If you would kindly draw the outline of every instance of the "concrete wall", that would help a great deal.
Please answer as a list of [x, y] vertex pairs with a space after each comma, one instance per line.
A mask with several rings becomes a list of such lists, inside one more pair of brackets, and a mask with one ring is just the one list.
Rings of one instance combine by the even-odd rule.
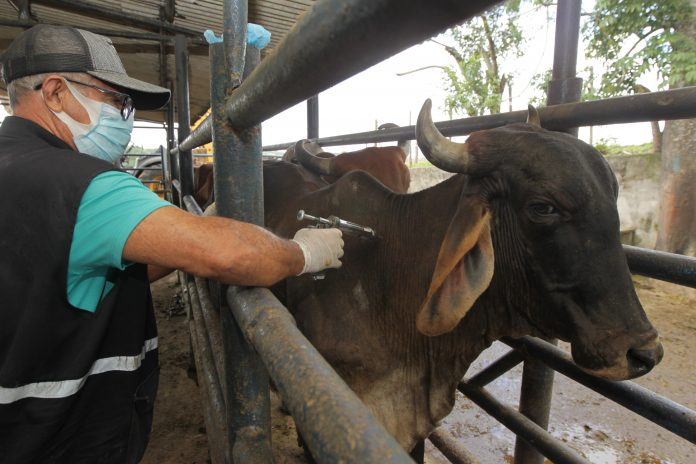
[[622, 229], [636, 228], [633, 244], [647, 248], [654, 248], [657, 237], [657, 226], [660, 192], [660, 158], [654, 155], [619, 155], [606, 158], [619, 181], [619, 197], [617, 203]]
[[454, 174], [446, 172], [434, 167], [419, 167], [410, 169], [411, 180], [409, 189], [409, 193], [416, 192], [441, 182], [452, 176]]
[[[655, 244], [657, 235], [657, 218], [659, 203], [659, 193], [660, 163], [659, 158], [653, 155], [619, 155], [606, 158], [619, 181], [619, 196], [617, 203], [621, 224], [622, 242], [648, 248], [653, 248]], [[411, 184], [409, 192], [415, 192], [436, 184], [453, 175], [433, 167], [411, 168]]]

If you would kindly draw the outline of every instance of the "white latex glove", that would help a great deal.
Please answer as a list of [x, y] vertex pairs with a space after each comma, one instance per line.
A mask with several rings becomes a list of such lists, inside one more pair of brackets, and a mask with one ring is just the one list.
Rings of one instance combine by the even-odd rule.
[[297, 231], [293, 239], [300, 247], [304, 255], [304, 268], [300, 274], [317, 272], [327, 268], [339, 268], [342, 264], [339, 258], [343, 257], [343, 244], [342, 233], [339, 229], [333, 228], [320, 229], [308, 228], [304, 228]]

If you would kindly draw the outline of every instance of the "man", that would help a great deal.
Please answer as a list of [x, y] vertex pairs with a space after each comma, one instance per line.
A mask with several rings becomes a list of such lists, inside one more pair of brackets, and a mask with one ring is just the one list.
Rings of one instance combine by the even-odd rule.
[[343, 243], [338, 229], [302, 229], [293, 240], [284, 240], [256, 226], [224, 218], [193, 216], [163, 201], [132, 177], [114, 167], [130, 139], [134, 108], [155, 109], [169, 101], [169, 90], [128, 77], [109, 39], [82, 30], [40, 24], [20, 34], [2, 55], [2, 67], [13, 113], [0, 127], [0, 270], [0, 448], [1, 463], [132, 463], [141, 459], [148, 438], [157, 379], [157, 339], [148, 283], [175, 268], [230, 284], [268, 286], [288, 276], [339, 266]]

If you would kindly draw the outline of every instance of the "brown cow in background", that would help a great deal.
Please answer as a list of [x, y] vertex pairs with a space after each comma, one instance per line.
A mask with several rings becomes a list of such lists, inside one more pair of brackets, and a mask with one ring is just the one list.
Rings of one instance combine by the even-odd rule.
[[[327, 183], [333, 183], [346, 174], [352, 171], [361, 170], [366, 171], [395, 193], [407, 193], [410, 183], [410, 172], [405, 163], [409, 152], [409, 141], [405, 140], [399, 141], [396, 146], [380, 147], [369, 147], [359, 150], [336, 155], [325, 151], [317, 143], [306, 140], [300, 140], [294, 146], [288, 149], [282, 159], [290, 162], [299, 164], [322, 178]], [[389, 123], [379, 126], [380, 130], [399, 126]]]
[[[410, 172], [405, 162], [407, 157], [409, 141], [399, 141], [396, 146], [380, 147], [369, 147], [359, 150], [336, 155], [324, 151], [317, 143], [306, 140], [301, 140], [287, 149], [281, 160], [301, 165], [305, 171], [302, 176], [303, 180], [312, 191], [333, 183], [346, 174], [353, 171], [360, 170], [365, 171], [395, 193], [407, 193], [410, 183]], [[194, 198], [204, 210], [213, 200], [214, 183], [212, 162], [200, 166], [196, 171], [194, 183]], [[379, 129], [398, 127], [394, 124], [389, 123], [380, 125]], [[264, 167], [275, 161], [264, 160]]]

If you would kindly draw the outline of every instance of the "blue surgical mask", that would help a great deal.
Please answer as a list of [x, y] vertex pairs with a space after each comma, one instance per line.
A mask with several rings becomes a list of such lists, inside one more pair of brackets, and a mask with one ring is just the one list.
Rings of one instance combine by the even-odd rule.
[[81, 152], [101, 159], [115, 165], [119, 163], [130, 140], [133, 127], [134, 111], [130, 114], [127, 120], [123, 120], [120, 111], [108, 103], [95, 101], [83, 95], [66, 81], [67, 86], [71, 93], [85, 109], [89, 116], [90, 124], [84, 124], [77, 121], [64, 112], [53, 112], [71, 131], [76, 148]]

